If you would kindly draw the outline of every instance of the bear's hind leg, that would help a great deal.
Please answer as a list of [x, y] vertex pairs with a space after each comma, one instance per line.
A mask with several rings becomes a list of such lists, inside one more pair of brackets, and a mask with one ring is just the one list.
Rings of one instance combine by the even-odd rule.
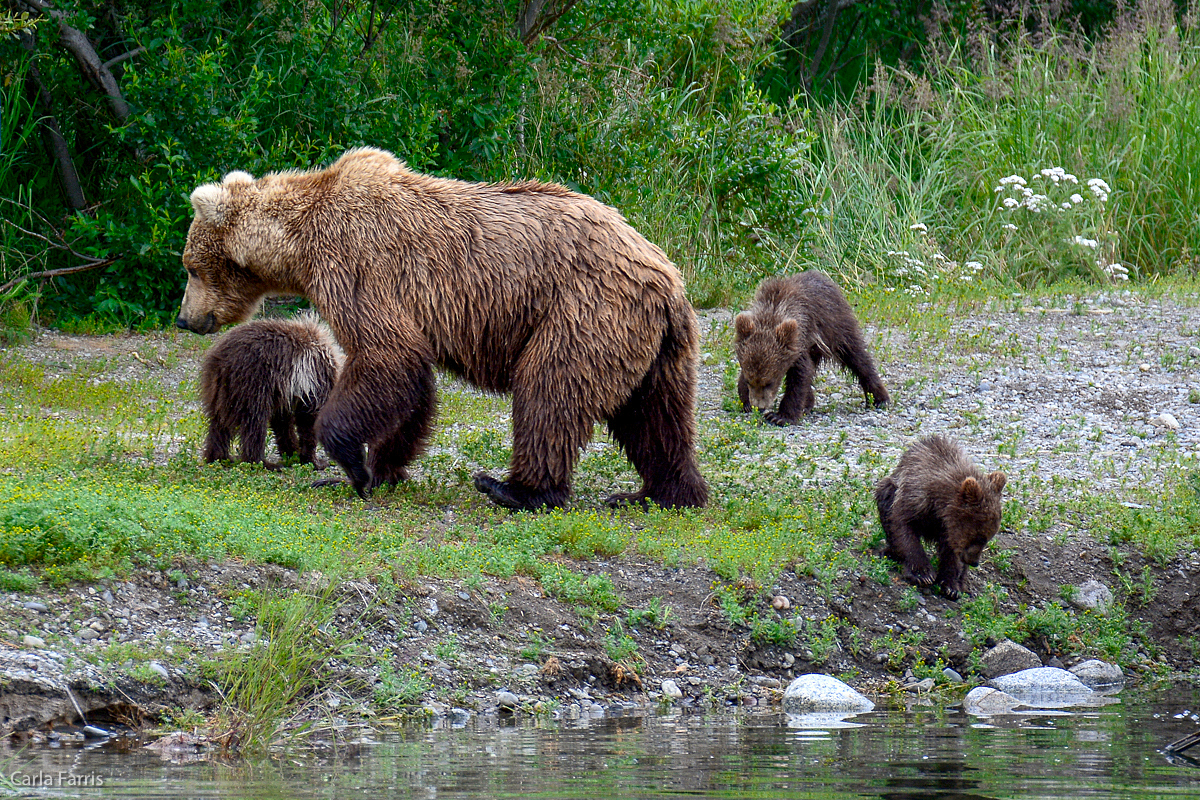
[[695, 368], [688, 348], [668, 334], [661, 350], [642, 381], [629, 398], [608, 420], [608, 427], [613, 438], [623, 450], [643, 480], [643, 488], [640, 492], [615, 494], [606, 499], [607, 505], [642, 504], [651, 501], [663, 508], [702, 507], [707, 504], [708, 487], [700, 473], [695, 456]]
[[218, 416], [213, 416], [209, 422], [209, 427], [203, 452], [203, 458], [205, 462], [211, 463], [215, 461], [229, 461], [229, 455], [234, 432], [228, 421]]
[[316, 447], [317, 443], [315, 429], [317, 414], [305, 408], [297, 408], [295, 412], [295, 427], [297, 435], [297, 454], [301, 462], [312, 464], [315, 470], [325, 470], [328, 466], [328, 462], [324, 459], [318, 458], [316, 454]]
[[861, 336], [856, 331], [851, 341], [839, 348], [835, 356], [843, 366], [854, 374], [864, 392], [867, 402], [878, 408], [886, 406], [890, 401], [890, 396], [879, 375], [872, 359]]
[[[282, 461], [296, 455], [299, 448], [293, 415], [289, 409], [277, 409], [271, 417], [270, 426], [275, 438], [277, 448]], [[279, 466], [264, 461], [266, 467]]]

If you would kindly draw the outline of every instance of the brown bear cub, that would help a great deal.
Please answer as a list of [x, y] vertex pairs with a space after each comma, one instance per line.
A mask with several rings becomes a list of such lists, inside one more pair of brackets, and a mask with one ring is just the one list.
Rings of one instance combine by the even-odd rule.
[[[808, 271], [794, 276], [768, 278], [759, 285], [753, 305], [735, 318], [735, 348], [740, 367], [738, 391], [744, 413], [756, 408], [762, 411], [765, 420], [776, 425], [790, 425], [816, 405], [812, 382], [823, 358], [833, 358], [856, 376], [868, 399], [877, 407], [887, 405], [890, 397], [867, 350], [859, 325], [850, 306], [839, 287], [820, 271]], [[777, 411], [770, 410], [782, 382], [785, 389]]]
[[[1005, 473], [997, 471], [984, 475], [959, 444], [938, 435], [918, 440], [903, 454], [895, 471], [876, 485], [875, 497], [887, 542], [884, 554], [903, 565], [905, 578], [918, 585], [928, 586], [936, 582], [949, 599], [956, 600], [962, 591], [968, 566], [977, 566], [983, 549], [999, 530], [1001, 519], [1001, 493], [1006, 481]], [[922, 538], [936, 544], [939, 562], [936, 579], [922, 544]]]
[[279, 469], [279, 464], [263, 460], [268, 424], [274, 433], [280, 457], [294, 456], [322, 470], [328, 463], [315, 457], [317, 416], [333, 389], [344, 357], [328, 327], [313, 315], [305, 314], [293, 319], [260, 319], [237, 326], [221, 337], [204, 356], [200, 372], [200, 392], [203, 410], [210, 423], [203, 456], [206, 462], [228, 459], [233, 438], [240, 438], [240, 457], [242, 462], [262, 462], [268, 469]]

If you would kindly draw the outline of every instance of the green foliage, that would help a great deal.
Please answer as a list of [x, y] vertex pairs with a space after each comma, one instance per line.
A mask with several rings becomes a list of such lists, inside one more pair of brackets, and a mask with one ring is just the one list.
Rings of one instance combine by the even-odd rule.
[[296, 710], [295, 704], [317, 692], [327, 672], [325, 666], [329, 659], [347, 655], [349, 642], [333, 637], [330, 632], [335, 629], [327, 624], [336, 612], [336, 605], [327, 597], [298, 592], [285, 596], [264, 598], [259, 607], [256, 629], [259, 639], [251, 648], [226, 652], [214, 666], [216, 685], [223, 699], [216, 723], [220, 740], [227, 749], [246, 751], [263, 751], [272, 744], [284, 723]]
[[625, 620], [630, 628], [637, 628], [644, 625], [659, 630], [666, 628], [673, 614], [671, 607], [663, 602], [662, 598], [656, 596], [649, 600], [646, 607], [641, 609], [630, 609]]
[[384, 662], [380, 665], [379, 676], [379, 683], [374, 686], [374, 700], [381, 708], [393, 711], [398, 711], [417, 703], [425, 693], [433, 687], [430, 679], [414, 668], [408, 667], [397, 671], [390, 657], [390, 653], [386, 653]]
[[24, 569], [16, 571], [0, 568], [0, 591], [9, 592], [32, 593], [37, 589], [38, 580], [28, 569]]

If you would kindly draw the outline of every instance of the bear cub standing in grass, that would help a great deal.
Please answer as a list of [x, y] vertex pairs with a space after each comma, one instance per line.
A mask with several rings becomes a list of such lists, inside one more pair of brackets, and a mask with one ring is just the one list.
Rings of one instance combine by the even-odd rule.
[[[887, 542], [885, 554], [903, 565], [906, 580], [927, 587], [936, 581], [948, 599], [956, 600], [962, 591], [968, 566], [977, 566], [983, 549], [999, 530], [1001, 519], [1001, 493], [1006, 481], [1005, 473], [997, 471], [985, 476], [960, 445], [939, 435], [917, 441], [903, 454], [895, 471], [877, 484], [875, 497]], [[923, 538], [936, 544], [939, 562], [936, 580], [922, 543]]]
[[[740, 367], [738, 391], [744, 413], [758, 407], [767, 421], [780, 426], [794, 423], [816, 405], [812, 382], [823, 358], [834, 358], [856, 376], [868, 399], [878, 408], [891, 400], [867, 351], [859, 325], [850, 306], [840, 289], [830, 278], [818, 271], [809, 271], [793, 276], [768, 278], [759, 285], [753, 305], [735, 318], [735, 348]], [[781, 383], [786, 385], [777, 411], [770, 411]]]
[[240, 454], [242, 462], [261, 462], [269, 469], [279, 469], [279, 464], [263, 460], [268, 424], [274, 433], [281, 458], [293, 455], [321, 470], [328, 464], [316, 458], [315, 426], [318, 413], [333, 389], [344, 357], [329, 328], [313, 314], [304, 314], [294, 319], [264, 319], [247, 322], [230, 330], [211, 347], [203, 359], [200, 374], [200, 394], [204, 412], [210, 423], [203, 455], [206, 462], [228, 459], [233, 437], [240, 437]]

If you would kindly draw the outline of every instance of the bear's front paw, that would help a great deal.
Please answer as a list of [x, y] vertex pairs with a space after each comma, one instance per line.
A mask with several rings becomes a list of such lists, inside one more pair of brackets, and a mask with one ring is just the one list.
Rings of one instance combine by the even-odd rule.
[[775, 411], [767, 411], [763, 413], [763, 419], [768, 423], [781, 427], [788, 426], [794, 423], [795, 419], [790, 418]]
[[960, 589], [953, 585], [945, 584], [941, 584], [940, 587], [944, 596], [951, 601], [955, 601], [959, 599], [961, 594]]
[[315, 458], [310, 462], [315, 471], [325, 471], [329, 466], [329, 461], [321, 458]]
[[934, 581], [934, 576], [931, 567], [927, 565], [917, 567], [907, 566], [904, 573], [907, 580], [919, 586], [927, 587], [933, 585]]

